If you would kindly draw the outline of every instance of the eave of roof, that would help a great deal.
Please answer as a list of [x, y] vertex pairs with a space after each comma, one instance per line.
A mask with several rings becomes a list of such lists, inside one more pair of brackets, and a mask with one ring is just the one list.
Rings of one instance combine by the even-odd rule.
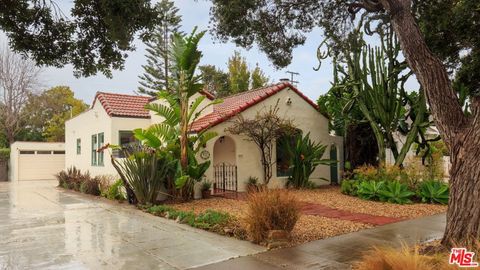
[[[231, 99], [240, 99], [244, 96], [251, 94], [256, 91], [259, 91], [259, 95], [250, 100], [244, 101], [246, 102], [232, 109], [226, 113], [221, 114], [215, 111], [215, 106], [213, 112], [202, 117], [196, 120], [191, 126], [190, 131], [193, 132], [199, 132], [206, 129], [213, 127], [225, 121], [268, 98], [285, 89], [289, 89], [296, 93], [316, 110], [319, 111], [318, 105], [312, 101], [295, 87], [287, 82], [281, 83], [241, 93], [224, 98], [224, 102], [228, 102], [230, 98]], [[221, 107], [221, 104], [217, 105]]]

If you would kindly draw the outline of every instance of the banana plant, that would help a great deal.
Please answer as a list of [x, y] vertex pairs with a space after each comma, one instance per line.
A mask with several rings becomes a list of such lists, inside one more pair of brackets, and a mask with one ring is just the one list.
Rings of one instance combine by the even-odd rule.
[[204, 173], [210, 164], [209, 162], [197, 164], [195, 158], [196, 154], [206, 142], [218, 135], [214, 132], [202, 131], [192, 134], [189, 129], [192, 123], [200, 117], [207, 108], [224, 101], [219, 99], [209, 102], [203, 106], [206, 96], [200, 95], [193, 99], [195, 94], [199, 93], [203, 88], [200, 75], [196, 75], [196, 69], [202, 55], [198, 48], [198, 43], [205, 33], [204, 31], [197, 34], [196, 27], [188, 37], [177, 33], [173, 35], [170, 54], [173, 62], [169, 84], [170, 89], [158, 92], [158, 102], [149, 103], [146, 108], [162, 118], [162, 122], [153, 125], [146, 129], [134, 129], [134, 136], [143, 144], [153, 148], [172, 152], [179, 160], [179, 168], [173, 188], [188, 190], [180, 192], [188, 198], [192, 197], [193, 183], [199, 175], [188, 175], [195, 174], [201, 170], [193, 169], [200, 167]]
[[[138, 129], [134, 130], [135, 137], [144, 144], [154, 148], [163, 148], [175, 151], [175, 148], [179, 146], [179, 139], [182, 135], [181, 124], [181, 111], [180, 106], [176, 99], [176, 95], [162, 90], [158, 95], [159, 103], [149, 103], [146, 108], [164, 119], [161, 123], [152, 124], [148, 129]], [[186, 122], [190, 125], [199, 118], [202, 112], [209, 107], [222, 102], [219, 98], [210, 102], [201, 108], [200, 106], [207, 97], [201, 95], [194, 100], [188, 111]], [[218, 133], [204, 130], [193, 134], [187, 134], [188, 142], [188, 146], [193, 150], [193, 154], [196, 154], [206, 142], [217, 136]]]

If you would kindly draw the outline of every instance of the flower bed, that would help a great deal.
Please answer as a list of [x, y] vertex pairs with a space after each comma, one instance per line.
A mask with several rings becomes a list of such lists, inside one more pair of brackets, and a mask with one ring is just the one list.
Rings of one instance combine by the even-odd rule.
[[416, 168], [415, 166], [405, 169], [393, 166], [378, 167], [364, 166], [356, 169], [343, 180], [341, 184], [341, 192], [347, 195], [356, 196], [366, 200], [379, 201], [400, 204], [408, 204], [414, 202], [418, 202], [440, 204], [448, 205], [449, 191], [449, 184], [442, 180], [436, 179], [442, 179], [440, 175], [424, 172], [432, 170], [426, 167]]

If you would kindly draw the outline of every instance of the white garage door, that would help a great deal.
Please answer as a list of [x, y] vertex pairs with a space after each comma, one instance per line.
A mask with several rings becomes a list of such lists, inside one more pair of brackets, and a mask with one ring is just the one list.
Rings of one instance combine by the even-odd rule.
[[18, 177], [20, 181], [31, 180], [50, 180], [55, 179], [54, 175], [64, 169], [65, 165], [65, 151], [46, 151], [42, 150], [32, 151], [28, 150], [23, 150], [19, 152], [18, 171]]

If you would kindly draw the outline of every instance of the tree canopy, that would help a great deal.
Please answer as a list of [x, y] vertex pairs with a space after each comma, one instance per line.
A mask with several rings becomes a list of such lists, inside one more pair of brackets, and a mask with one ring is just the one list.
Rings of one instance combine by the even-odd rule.
[[29, 101], [25, 107], [25, 114], [29, 115], [29, 119], [27, 121], [24, 136], [32, 136], [36, 139], [42, 141], [61, 142], [65, 140], [65, 121], [79, 114], [87, 109], [88, 105], [81, 100], [74, 98], [74, 92], [67, 86], [56, 86], [45, 91], [38, 95], [32, 95], [29, 97]]
[[149, 32], [156, 23], [156, 11], [151, 5], [149, 0], [75, 0], [69, 14], [65, 14], [56, 1], [26, 0], [0, 0], [0, 30], [5, 32], [9, 40], [9, 45], [15, 52], [27, 55], [39, 65], [62, 67], [68, 64], [72, 64], [75, 70], [75, 76], [90, 76], [100, 72], [110, 77], [112, 69], [122, 69], [128, 52], [135, 49], [132, 42], [137, 34], [142, 38], [147, 38]]
[[[378, 30], [386, 20], [388, 24], [388, 16], [379, 1], [341, 0], [332, 1], [328, 0], [287, 1], [263, 0], [212, 0], [213, 4], [211, 11], [213, 24], [212, 33], [222, 41], [231, 40], [238, 45], [249, 48], [255, 43], [263, 50], [275, 65], [281, 67], [287, 66], [292, 61], [292, 49], [305, 43], [307, 33], [317, 27], [321, 27], [325, 36], [330, 38], [326, 43], [330, 50], [340, 53], [348, 44], [347, 35], [355, 29], [356, 23], [353, 16], [361, 17], [367, 22], [365, 31], [370, 34]], [[480, 12], [480, 2], [475, 0], [456, 1], [452, 0], [413, 0], [412, 11], [429, 47], [444, 63], [451, 74], [455, 75], [456, 89], [461, 85], [466, 86], [468, 94], [480, 95]]]
[[145, 72], [139, 77], [141, 86], [139, 87], [138, 92], [144, 94], [148, 94], [152, 96], [156, 96], [159, 90], [169, 90], [168, 83], [170, 71], [174, 64], [170, 60], [171, 38], [174, 33], [180, 33], [181, 21], [181, 16], [177, 14], [179, 10], [174, 4], [174, 3], [168, 0], [163, 0], [156, 4], [155, 8], [158, 13], [158, 22], [153, 32], [150, 40], [146, 42], [147, 60], [147, 64], [142, 66]]
[[246, 91], [253, 88], [258, 88], [267, 85], [270, 79], [262, 70], [257, 63], [254, 69], [250, 69], [245, 57], [242, 56], [239, 51], [234, 51], [233, 55], [228, 60], [227, 67], [229, 71], [224, 71], [212, 65], [208, 65], [200, 66], [199, 68], [202, 74], [202, 79], [208, 90], [215, 94], [218, 97], [224, 97], [229, 95]]
[[228, 63], [229, 80], [231, 92], [236, 93], [243, 92], [249, 89], [250, 75], [250, 71], [248, 70], [248, 66], [245, 58], [240, 55], [241, 52], [235, 51], [233, 55], [229, 58]]

